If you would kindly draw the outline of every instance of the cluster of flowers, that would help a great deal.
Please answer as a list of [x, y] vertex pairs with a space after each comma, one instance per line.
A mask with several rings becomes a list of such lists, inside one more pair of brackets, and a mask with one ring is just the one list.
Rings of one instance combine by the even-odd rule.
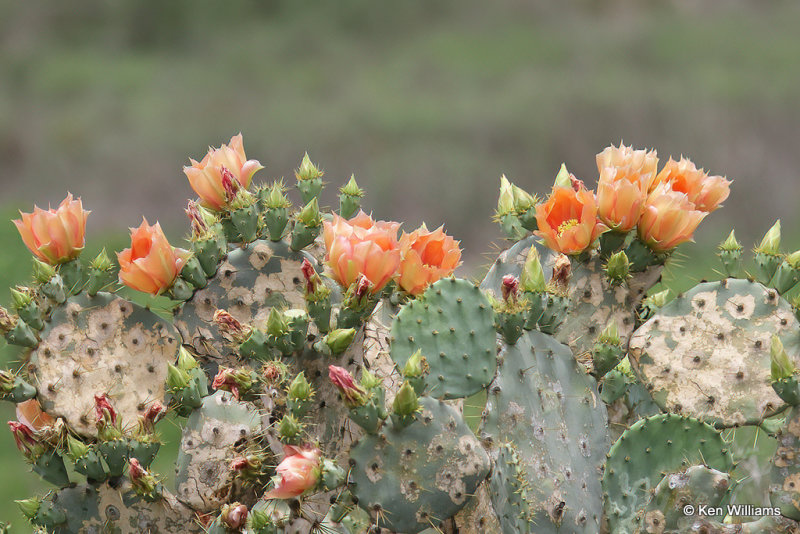
[[596, 194], [586, 188], [583, 182], [565, 172], [560, 173], [547, 201], [536, 206], [537, 235], [542, 238], [547, 246], [559, 252], [570, 255], [579, 254], [589, 248], [598, 236], [607, 231], [625, 234], [636, 228], [638, 238], [655, 252], [666, 252], [691, 239], [696, 228], [706, 215], [718, 208], [730, 193], [730, 181], [720, 176], [710, 176], [685, 157], [676, 162], [671, 158], [657, 174], [658, 159], [655, 151], [637, 150], [621, 145], [617, 147], [610, 146], [596, 156], [599, 177]]
[[[410, 295], [418, 295], [430, 284], [443, 277], [451, 274], [460, 263], [461, 253], [459, 242], [444, 233], [442, 227], [430, 232], [425, 225], [410, 233], [403, 232], [399, 239], [397, 235], [401, 223], [375, 221], [367, 214], [360, 212], [348, 221], [334, 213], [333, 220], [324, 222], [324, 239], [327, 252], [326, 262], [331, 276], [346, 288], [365, 277], [371, 292], [377, 293], [391, 280]], [[189, 251], [171, 246], [158, 223], [151, 225], [144, 218], [140, 227], [131, 229], [131, 247], [117, 253], [120, 282], [136, 290], [157, 295], [171, 287], [190, 255]], [[43, 262], [54, 265], [74, 260], [84, 248], [84, 236], [88, 211], [83, 210], [81, 200], [68, 195], [57, 209], [43, 210], [35, 206], [33, 213], [21, 213], [21, 219], [14, 221], [27, 247]], [[253, 175], [263, 167], [258, 161], [246, 159], [241, 133], [233, 137], [228, 145], [212, 148], [200, 162], [191, 159], [191, 166], [184, 167], [184, 173], [205, 207], [218, 212], [229, 209], [236, 196], [249, 188]]]

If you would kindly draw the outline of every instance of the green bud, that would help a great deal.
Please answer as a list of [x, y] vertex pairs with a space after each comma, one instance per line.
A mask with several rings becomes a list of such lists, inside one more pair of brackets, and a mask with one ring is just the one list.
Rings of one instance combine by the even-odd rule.
[[280, 438], [290, 440], [295, 438], [303, 432], [303, 426], [292, 414], [285, 414], [279, 424], [278, 431]]
[[297, 219], [308, 227], [312, 228], [320, 226], [322, 223], [318, 205], [317, 197], [314, 197], [300, 212], [297, 217]]
[[570, 178], [570, 174], [566, 167], [566, 166], [563, 162], [559, 171], [556, 176], [554, 186], [558, 187], [562, 187], [571, 188], [572, 184]]
[[291, 203], [285, 193], [285, 188], [282, 180], [274, 181], [272, 185], [267, 191], [264, 200], [264, 206], [267, 208], [277, 209], [278, 208], [290, 208]]
[[405, 381], [397, 393], [393, 403], [393, 410], [397, 415], [404, 416], [409, 416], [414, 414], [419, 408], [418, 396], [409, 382]]
[[102, 271], [108, 271], [112, 269], [113, 265], [104, 247], [99, 254], [89, 263], [89, 268]]
[[800, 250], [790, 254], [785, 257], [785, 261], [794, 269], [800, 269]]
[[416, 378], [422, 376], [428, 369], [428, 365], [426, 360], [419, 349], [411, 355], [403, 367], [401, 374], [406, 378]]
[[667, 289], [649, 296], [643, 300], [643, 305], [644, 305], [652, 309], [657, 309], [663, 307], [666, 303], [669, 297], [670, 291]]
[[535, 246], [531, 246], [522, 271], [520, 279], [520, 287], [524, 292], [541, 293], [545, 292], [546, 288], [545, 278], [538, 251]]
[[360, 382], [361, 387], [368, 391], [378, 387], [382, 384], [382, 380], [373, 374], [365, 367], [363, 367]]
[[70, 435], [67, 435], [67, 453], [71, 460], [75, 462], [84, 457], [89, 451], [89, 446], [77, 439]]
[[765, 235], [760, 244], [754, 251], [770, 255], [779, 255], [780, 251], [781, 231], [781, 224], [779, 219], [776, 222]]
[[322, 458], [320, 461], [320, 480], [322, 483], [324, 489], [333, 490], [346, 483], [347, 477], [345, 470], [338, 466], [334, 460], [326, 458]]
[[190, 379], [190, 375], [185, 371], [171, 364], [168, 364], [168, 370], [166, 382], [168, 390], [181, 390], [188, 386]]
[[794, 375], [796, 368], [784, 348], [783, 344], [777, 335], [772, 336], [770, 351], [771, 363], [771, 376], [773, 381], [789, 378]]
[[187, 372], [193, 369], [198, 367], [198, 363], [191, 353], [182, 345], [179, 349], [177, 363], [177, 367], [182, 370]]
[[47, 283], [56, 273], [55, 269], [54, 267], [35, 258], [33, 260], [33, 274], [34, 278], [38, 283], [43, 284]]
[[303, 372], [300, 372], [291, 383], [287, 392], [287, 397], [291, 399], [303, 400], [307, 400], [311, 398], [313, 394], [312, 389]]
[[29, 289], [21, 286], [17, 286], [17, 288], [10, 288], [12, 299], [13, 306], [17, 309], [20, 309], [25, 307], [32, 302], [33, 299]]
[[718, 248], [723, 251], [729, 251], [733, 252], [737, 251], [741, 251], [743, 247], [737, 240], [735, 236], [735, 232], [733, 229], [724, 242], [720, 244]]
[[261, 531], [272, 532], [272, 530], [267, 530], [268, 527], [275, 527], [269, 513], [265, 511], [254, 508], [249, 511], [247, 519], [247, 530], [253, 532], [259, 532]]
[[601, 333], [598, 338], [598, 342], [603, 344], [610, 345], [621, 346], [621, 340], [618, 327], [616, 320], [612, 319], [606, 327]]
[[298, 180], [308, 180], [320, 178], [325, 174], [312, 163], [307, 153], [305, 153], [300, 166], [295, 172], [295, 175]]
[[41, 505], [41, 500], [35, 497], [23, 500], [15, 500], [24, 516], [30, 520], [34, 520], [37, 515]]
[[335, 355], [344, 352], [351, 344], [355, 336], [356, 332], [355, 328], [349, 328], [345, 329], [334, 329], [323, 338], [323, 343], [328, 346], [331, 351], [331, 353]]
[[364, 194], [364, 190], [359, 187], [355, 180], [354, 175], [351, 175], [350, 179], [344, 187], [340, 188], [340, 192], [345, 195], [352, 197], [356, 197], [361, 198]]
[[511, 183], [508, 180], [505, 175], [501, 175], [500, 195], [498, 201], [496, 216], [501, 217], [504, 215], [512, 214], [514, 211], [514, 194]]
[[620, 251], [610, 256], [605, 268], [607, 276], [611, 280], [612, 285], [621, 283], [627, 280], [630, 276], [630, 268], [631, 266], [628, 257], [624, 251]]
[[278, 338], [289, 332], [289, 324], [283, 313], [282, 313], [273, 307], [270, 312], [267, 322], [267, 331], [269, 335]]
[[522, 214], [537, 204], [537, 198], [531, 195], [519, 187], [513, 184], [511, 184], [513, 200], [514, 210], [517, 214]]

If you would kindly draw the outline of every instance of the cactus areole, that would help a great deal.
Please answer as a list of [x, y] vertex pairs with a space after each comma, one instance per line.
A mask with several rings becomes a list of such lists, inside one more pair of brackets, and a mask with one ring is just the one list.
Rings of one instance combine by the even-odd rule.
[[[710, 175], [686, 158], [660, 165], [656, 151], [610, 146], [597, 154], [597, 192], [562, 166], [551, 190], [540, 198], [502, 176], [496, 218], [510, 242], [479, 285], [455, 276], [463, 251], [439, 223], [409, 231], [368, 211], [368, 197], [352, 177], [340, 183], [338, 213], [319, 209], [324, 173], [307, 153], [298, 164], [294, 189], [281, 180], [258, 184], [264, 166], [246, 156], [241, 133], [183, 168], [197, 197], [188, 202], [189, 242], [172, 244], [156, 222], [133, 227], [129, 249], [82, 258], [88, 211], [70, 194], [55, 211], [35, 208], [14, 222], [33, 257], [33, 284], [11, 288], [11, 309], [0, 308], [0, 335], [22, 349], [23, 364], [0, 371], [0, 397], [18, 406], [8, 434], [36, 474], [55, 487], [45, 495], [16, 501], [34, 528], [41, 532], [262, 533], [533, 533], [798, 532], [800, 516], [799, 441], [800, 312], [785, 297], [800, 283], [799, 254], [781, 250], [779, 223], [755, 249], [755, 277], [740, 280], [743, 249], [732, 233], [719, 248], [726, 279], [702, 283], [680, 296], [653, 289], [672, 254], [730, 194], [730, 180]], [[157, 426], [166, 415], [183, 427], [173, 486], [150, 467], [161, 447]], [[750, 427], [777, 452], [756, 471], [735, 435]], [[117, 292], [124, 285], [170, 304], [136, 305]], [[736, 510], [757, 510], [771, 516], [736, 516]], [[704, 515], [685, 512], [702, 505], [714, 512]]]

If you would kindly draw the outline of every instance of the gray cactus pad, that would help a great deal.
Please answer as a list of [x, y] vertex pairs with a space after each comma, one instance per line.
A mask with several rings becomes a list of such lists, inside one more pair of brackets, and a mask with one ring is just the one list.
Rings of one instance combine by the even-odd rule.
[[243, 323], [260, 326], [265, 324], [270, 311], [274, 306], [280, 309], [293, 308], [304, 309], [302, 263], [306, 257], [316, 265], [316, 261], [305, 253], [290, 251], [286, 243], [258, 240], [242, 248], [234, 248], [221, 263], [215, 276], [210, 279], [207, 287], [199, 291], [175, 313], [175, 324], [183, 337], [184, 343], [192, 345], [197, 355], [215, 358], [229, 357], [233, 346], [227, 343], [212, 319], [216, 309], [225, 309], [235, 318]]
[[[594, 379], [580, 369], [569, 347], [538, 331], [531, 331], [522, 336], [514, 346], [504, 346], [498, 357], [500, 364], [497, 376], [490, 386], [481, 434], [482, 439], [498, 444], [512, 443], [518, 453], [520, 474], [527, 489], [527, 500], [520, 507], [524, 516], [535, 523], [537, 532], [586, 532], [598, 532], [602, 511], [599, 473], [609, 447], [605, 406], [600, 399]], [[516, 528], [518, 512], [506, 510], [499, 501], [495, 501], [495, 508], [506, 530]], [[497, 474], [516, 484], [518, 477], [512, 473]], [[506, 515], [510, 522], [503, 521]]]
[[365, 436], [351, 451], [351, 490], [358, 499], [361, 507], [368, 511], [379, 526], [409, 534], [419, 532], [454, 515], [467, 503], [489, 471], [489, 458], [477, 439], [457, 412], [442, 402], [428, 397], [420, 397], [421, 410], [416, 421], [407, 427], [399, 430], [387, 425], [378, 434]]
[[800, 326], [790, 305], [773, 290], [747, 280], [730, 279], [717, 282], [702, 283], [670, 302], [634, 333], [630, 343], [631, 362], [640, 379], [646, 384], [656, 402], [665, 410], [702, 419], [722, 427], [757, 423], [783, 409], [785, 405], [772, 389], [770, 374], [770, 348], [772, 335], [777, 333], [795, 364], [800, 366]]
[[84, 436], [96, 436], [94, 409], [94, 394], [108, 394], [124, 426], [134, 426], [138, 416], [155, 400], [164, 401], [164, 383], [167, 373], [167, 365], [174, 362], [177, 354], [179, 337], [173, 326], [148, 310], [108, 293], [98, 293], [94, 298], [81, 294], [68, 300], [54, 311], [42, 334], [42, 342], [32, 353], [30, 366], [36, 378], [39, 398], [44, 409], [52, 415], [63, 417], [72, 429]]
[[261, 422], [260, 415], [253, 405], [235, 400], [230, 393], [219, 391], [214, 394], [204, 398], [202, 407], [194, 411], [187, 421], [183, 432], [176, 470], [177, 497], [196, 510], [204, 512], [216, 509], [222, 504], [227, 502], [233, 481], [233, 477], [229, 467], [230, 462], [259, 431]]

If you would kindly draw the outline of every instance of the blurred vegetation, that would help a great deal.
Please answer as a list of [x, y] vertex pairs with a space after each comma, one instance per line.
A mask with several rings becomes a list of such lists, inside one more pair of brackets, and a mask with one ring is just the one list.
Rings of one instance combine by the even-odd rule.
[[[589, 185], [596, 179], [594, 155], [613, 141], [657, 148], [663, 159], [684, 154], [710, 171], [734, 179], [732, 198], [700, 227], [697, 244], [687, 246], [664, 278], [677, 292], [714, 275], [713, 248], [735, 223], [740, 240], [748, 247], [780, 216], [786, 243], [799, 243], [800, 151], [796, 149], [800, 86], [800, 4], [790, 1], [636, 2], [632, 0], [558, 2], [511, 0], [408, 0], [390, 5], [358, 0], [319, 3], [306, 0], [229, 1], [195, 0], [140, 0], [51, 2], [0, 0], [0, 221], [12, 218], [17, 209], [60, 202], [67, 190], [82, 197], [90, 216], [87, 253], [124, 248], [128, 226], [138, 225], [141, 216], [160, 221], [175, 243], [187, 228], [182, 209], [191, 192], [180, 166], [242, 130], [248, 154], [266, 165], [256, 179], [291, 178], [305, 150], [326, 170], [329, 183], [324, 199], [333, 206], [336, 190], [352, 172], [367, 192], [365, 204], [377, 217], [404, 221], [406, 227], [443, 224], [465, 246], [464, 276], [480, 276], [482, 266], [501, 244], [499, 229], [490, 222], [501, 174], [532, 192], [546, 192], [562, 160]], [[28, 531], [10, 500], [28, 497], [36, 485], [7, 435], [0, 435], [0, 461], [11, 484], [0, 486], [0, 518], [14, 519], [17, 533]], [[28, 256], [10, 223], [0, 223], [0, 287], [24, 282], [29, 275]], [[8, 305], [8, 293], [0, 290], [0, 303]], [[4, 362], [16, 357], [1, 347]]]

